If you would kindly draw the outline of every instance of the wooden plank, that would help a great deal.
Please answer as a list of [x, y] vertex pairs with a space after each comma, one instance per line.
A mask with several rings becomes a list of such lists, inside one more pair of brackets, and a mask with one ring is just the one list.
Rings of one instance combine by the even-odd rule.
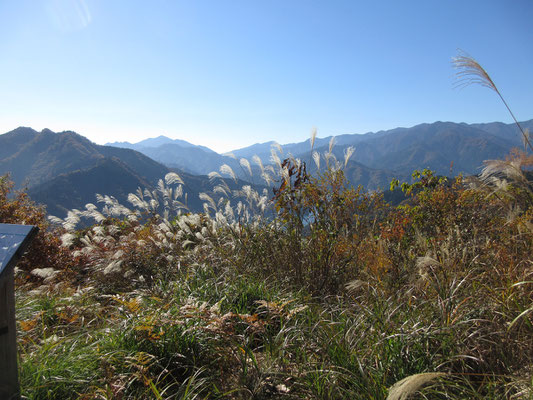
[[11, 264], [15, 264], [22, 255], [37, 232], [38, 228], [34, 226], [28, 225], [4, 224], [0, 224], [0, 277], [4, 270], [8, 268]]

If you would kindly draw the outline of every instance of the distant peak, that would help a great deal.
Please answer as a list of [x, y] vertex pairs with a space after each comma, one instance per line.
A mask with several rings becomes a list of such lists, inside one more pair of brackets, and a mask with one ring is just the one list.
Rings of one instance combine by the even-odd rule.
[[148, 138], [133, 144], [136, 145], [151, 147], [156, 147], [162, 144], [165, 144], [173, 142], [174, 140], [163, 135], [159, 135], [158, 137], [152, 138]]
[[122, 145], [131, 145], [131, 143], [127, 141], [121, 141], [123, 142], [117, 141], [113, 142], [108, 142], [104, 144], [105, 146]]
[[19, 133], [25, 132], [38, 133], [34, 129], [30, 127], [26, 127], [20, 126], [12, 131], [12, 132]]

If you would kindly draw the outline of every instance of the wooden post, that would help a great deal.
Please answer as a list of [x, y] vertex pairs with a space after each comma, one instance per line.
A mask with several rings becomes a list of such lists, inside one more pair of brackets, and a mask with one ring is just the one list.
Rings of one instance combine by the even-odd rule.
[[12, 400], [20, 398], [20, 389], [18, 379], [16, 333], [15, 299], [14, 282], [14, 269], [15, 265], [38, 230], [38, 228], [33, 226], [29, 226], [6, 224], [0, 224], [0, 399]]
[[1, 367], [0, 380], [0, 399], [13, 399], [18, 398], [19, 392], [17, 361], [16, 332], [15, 307], [14, 284], [14, 269], [12, 266], [8, 271], [4, 271], [0, 280], [0, 363]]

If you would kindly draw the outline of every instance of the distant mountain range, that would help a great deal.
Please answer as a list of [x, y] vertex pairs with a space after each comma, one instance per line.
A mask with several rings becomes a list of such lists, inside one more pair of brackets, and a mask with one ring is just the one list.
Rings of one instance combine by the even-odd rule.
[[149, 138], [141, 141], [134, 144], [127, 142], [120, 142], [106, 143], [106, 145], [110, 146], [126, 148], [137, 150], [144, 148], [156, 148], [163, 145], [177, 145], [183, 148], [198, 148], [209, 153], [216, 153], [212, 150], [204, 146], [195, 145], [183, 140], [177, 139], [171, 139], [165, 136], [161, 135], [155, 138]]
[[[371, 190], [386, 186], [392, 177], [407, 178], [413, 170], [427, 167], [442, 175], [475, 174], [479, 172], [484, 160], [503, 157], [514, 147], [520, 147], [522, 143], [521, 134], [515, 124], [506, 124], [498, 122], [481, 124], [473, 124], [446, 122], [436, 122], [429, 124], [425, 123], [408, 128], [398, 128], [374, 133], [341, 135], [334, 138], [333, 154], [341, 161], [347, 148], [351, 146], [356, 148], [346, 168], [346, 173], [352, 184], [356, 185], [361, 184]], [[250, 160], [255, 154], [266, 164], [270, 163], [272, 146], [278, 146], [274, 141], [256, 144], [221, 155], [201, 146], [195, 146], [190, 143], [161, 136], [133, 144], [127, 142], [117, 143], [109, 143], [108, 145], [134, 149], [169, 167], [177, 168], [195, 174], [206, 174], [212, 171], [218, 171], [221, 165], [228, 164], [242, 180], [250, 180], [249, 174], [238, 164], [241, 157]], [[290, 154], [307, 162], [312, 171], [313, 167], [310, 139], [302, 142], [282, 145], [281, 159]], [[316, 138], [313, 150], [322, 154], [327, 151], [332, 137]], [[533, 130], [533, 120], [522, 122], [523, 127]]]
[[194, 145], [186, 141], [177, 139], [173, 139], [163, 136], [144, 140], [136, 143], [122, 142], [106, 143], [107, 146], [132, 149], [138, 151], [155, 160], [171, 168], [176, 168], [193, 174], [202, 175], [206, 175], [213, 171], [218, 171], [221, 165], [227, 164], [233, 168], [237, 174], [241, 174], [240, 177], [246, 179], [246, 175], [241, 173], [238, 161], [231, 157], [221, 155], [206, 147]]
[[[252, 177], [241, 162], [242, 158], [250, 159], [257, 154], [266, 166], [271, 161], [271, 150], [278, 147], [274, 141], [234, 150], [233, 155], [217, 153], [205, 147], [161, 136], [136, 143], [116, 142], [101, 146], [74, 132], [68, 131], [56, 133], [47, 129], [38, 132], [30, 128], [21, 127], [0, 136], [0, 175], [9, 173], [17, 188], [26, 188], [33, 199], [46, 205], [49, 213], [62, 217], [70, 209], [83, 207], [86, 203], [95, 202], [95, 193], [111, 195], [126, 205], [127, 193], [134, 192], [138, 187], [150, 189], [171, 170], [178, 171], [185, 181], [189, 208], [196, 212], [203, 208], [197, 194], [209, 191], [212, 185], [206, 175], [212, 171], [218, 171], [223, 164], [229, 165], [241, 180], [256, 183], [260, 181], [258, 167], [252, 162]], [[333, 155], [342, 162], [348, 147], [355, 146], [355, 151], [345, 168], [345, 174], [353, 185], [362, 184], [368, 191], [387, 187], [392, 178], [408, 179], [413, 170], [427, 167], [442, 175], [475, 174], [479, 172], [484, 160], [504, 157], [514, 147], [522, 147], [522, 136], [515, 125], [502, 123], [472, 124], [445, 122], [428, 123], [408, 128], [399, 128], [374, 133], [343, 135], [334, 138]], [[309, 141], [284, 145], [279, 158], [283, 159], [290, 154], [306, 162], [310, 171], [317, 172]], [[316, 138], [313, 149], [321, 155], [321, 165], [325, 165], [323, 154], [327, 152], [331, 138]], [[525, 129], [533, 130], [533, 119], [521, 123]]]
[[[150, 189], [154, 189], [159, 179], [163, 178], [171, 169], [134, 150], [114, 147], [97, 145], [82, 136], [70, 131], [56, 133], [47, 129], [38, 132], [30, 128], [21, 127], [0, 136], [0, 176], [9, 173], [17, 189], [26, 188], [31, 198], [35, 201], [46, 205], [48, 214], [64, 217], [69, 209], [82, 208], [88, 203], [96, 203], [95, 193], [113, 196], [123, 204], [128, 205], [127, 195], [136, 191], [138, 187]], [[185, 190], [188, 194], [188, 207], [194, 211], [201, 211], [203, 202], [198, 198], [199, 193], [211, 191], [211, 184], [206, 176], [196, 176], [181, 171], [177, 171], [185, 182]]]

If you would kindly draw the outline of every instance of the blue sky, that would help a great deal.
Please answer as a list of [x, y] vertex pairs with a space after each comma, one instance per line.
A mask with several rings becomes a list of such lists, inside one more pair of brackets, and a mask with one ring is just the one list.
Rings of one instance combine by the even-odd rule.
[[129, 140], [133, 142], [162, 134], [207, 146], [220, 152], [271, 140], [286, 143], [306, 140], [314, 126], [321, 137], [349, 133], [361, 133], [440, 120], [460, 122], [512, 121], [496, 95], [483, 87], [454, 88], [454, 72], [450, 61], [460, 47], [484, 65], [520, 120], [532, 119], [533, 67], [533, 0], [410, 1], [300, 0], [239, 1], [205, 0], [178, 1], [64, 0], [0, 0], [0, 132], [6, 132], [18, 126], [30, 126], [36, 129], [73, 130], [98, 143]]

